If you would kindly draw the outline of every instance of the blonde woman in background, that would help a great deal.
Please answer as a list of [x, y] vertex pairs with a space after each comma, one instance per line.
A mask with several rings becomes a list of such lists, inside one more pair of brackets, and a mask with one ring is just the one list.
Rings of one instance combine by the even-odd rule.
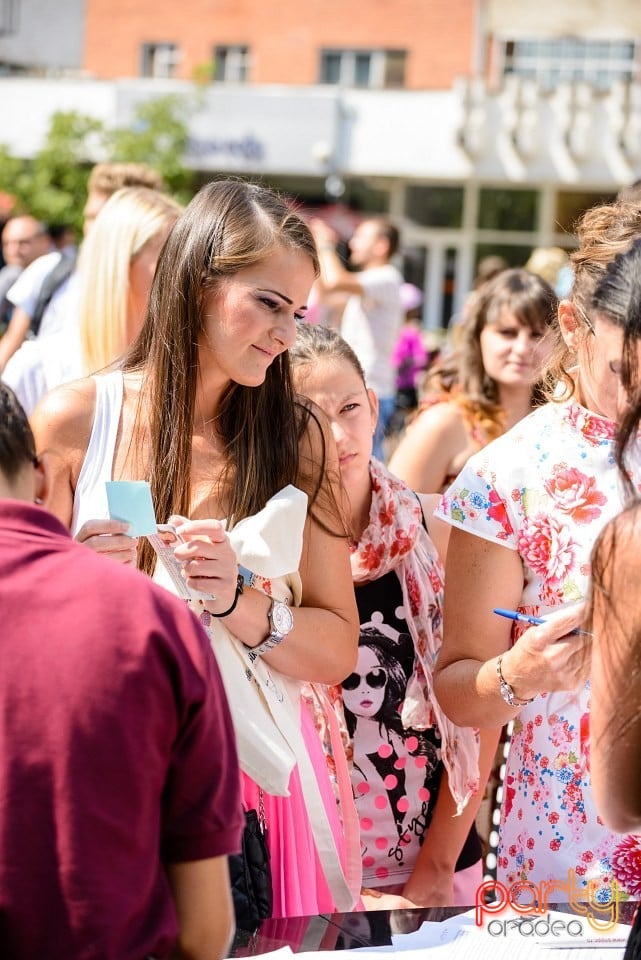
[[159, 191], [142, 187], [131, 187], [118, 190], [102, 208], [90, 233], [84, 241], [79, 258], [80, 294], [77, 326], [46, 338], [26, 341], [7, 364], [2, 378], [15, 392], [29, 416], [43, 395], [54, 387], [107, 367], [123, 354], [141, 329], [159, 253], [181, 210], [180, 204]]

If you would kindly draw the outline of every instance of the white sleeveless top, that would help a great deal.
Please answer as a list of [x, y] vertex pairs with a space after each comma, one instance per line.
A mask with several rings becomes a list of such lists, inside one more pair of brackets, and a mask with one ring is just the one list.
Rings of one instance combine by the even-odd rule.
[[88, 446], [78, 480], [74, 498], [71, 529], [73, 537], [87, 520], [105, 518], [109, 517], [105, 482], [112, 479], [114, 455], [123, 399], [123, 373], [118, 369], [93, 378], [96, 388], [94, 418]]

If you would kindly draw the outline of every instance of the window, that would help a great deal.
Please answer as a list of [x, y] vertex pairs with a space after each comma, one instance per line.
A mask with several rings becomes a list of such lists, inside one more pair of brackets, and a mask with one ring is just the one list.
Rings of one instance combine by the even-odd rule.
[[408, 185], [405, 191], [405, 215], [415, 223], [428, 227], [449, 228], [455, 229], [462, 227], [464, 190], [460, 187]]
[[479, 202], [478, 227], [482, 229], [508, 231], [536, 231], [539, 193], [535, 190], [515, 190], [499, 188], [481, 188]]
[[249, 58], [249, 47], [241, 45], [232, 45], [228, 46], [215, 46], [213, 55], [214, 69], [213, 77], [216, 82], [235, 83], [244, 83], [248, 80]]
[[325, 50], [321, 52], [320, 83], [363, 88], [403, 88], [405, 84], [405, 74], [406, 52], [398, 50], [385, 51], [381, 50], [370, 51], [366, 50]]
[[552, 89], [562, 82], [572, 81], [589, 83], [601, 90], [607, 90], [616, 79], [634, 79], [636, 75], [636, 46], [633, 41], [617, 40], [598, 41], [567, 37], [568, 38], [509, 41], [504, 44], [504, 73], [536, 80], [543, 88]]
[[177, 45], [170, 43], [161, 43], [157, 44], [142, 44], [142, 77], [171, 78], [175, 76], [179, 60], [179, 53]]
[[613, 193], [609, 193], [585, 191], [566, 191], [562, 190], [557, 193], [554, 219], [555, 229], [559, 234], [574, 235], [577, 222], [586, 210], [596, 205], [612, 202], [615, 198]]

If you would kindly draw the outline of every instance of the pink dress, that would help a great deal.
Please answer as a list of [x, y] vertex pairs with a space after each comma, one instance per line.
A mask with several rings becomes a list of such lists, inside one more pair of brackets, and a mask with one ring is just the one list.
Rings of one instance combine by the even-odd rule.
[[[304, 916], [333, 912], [335, 908], [317, 853], [303, 796], [298, 771], [295, 767], [289, 783], [290, 797], [282, 797], [263, 794], [274, 891], [273, 918]], [[301, 706], [302, 733], [314, 766], [318, 784], [337, 848], [344, 863], [344, 841], [335, 797], [329, 778], [322, 746], [311, 716], [305, 707]], [[243, 801], [246, 808], [258, 809], [258, 786], [248, 777], [243, 775]]]
[[[290, 797], [264, 796], [274, 888], [274, 918], [332, 911], [333, 905], [317, 856], [298, 775], [294, 769], [290, 785]], [[77, 483], [72, 526], [74, 534], [87, 519], [108, 516], [105, 481], [112, 479], [114, 454], [123, 396], [123, 378], [120, 369], [95, 377], [96, 397], [94, 420], [88, 448]], [[343, 834], [321, 744], [307, 710], [301, 706], [300, 714], [303, 735], [312, 759], [318, 785], [342, 862], [345, 862]], [[258, 809], [258, 788], [249, 778], [244, 778], [244, 800], [246, 805]], [[257, 578], [256, 586], [269, 594], [271, 589], [267, 581]], [[199, 615], [197, 606], [193, 611]]]

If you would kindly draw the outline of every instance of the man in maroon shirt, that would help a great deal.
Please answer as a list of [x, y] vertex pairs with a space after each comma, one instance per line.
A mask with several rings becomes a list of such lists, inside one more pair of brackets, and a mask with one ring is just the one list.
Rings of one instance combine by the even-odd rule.
[[34, 441], [25, 416], [11, 391], [0, 383], [0, 863], [0, 956], [16, 959], [41, 957], [50, 960], [143, 960], [150, 957], [217, 958], [225, 956], [234, 926], [226, 856], [239, 850], [243, 822], [234, 736], [220, 676], [205, 633], [183, 604], [136, 571], [109, 561], [72, 540], [65, 528], [39, 504], [46, 495], [45, 471], [35, 456]]

